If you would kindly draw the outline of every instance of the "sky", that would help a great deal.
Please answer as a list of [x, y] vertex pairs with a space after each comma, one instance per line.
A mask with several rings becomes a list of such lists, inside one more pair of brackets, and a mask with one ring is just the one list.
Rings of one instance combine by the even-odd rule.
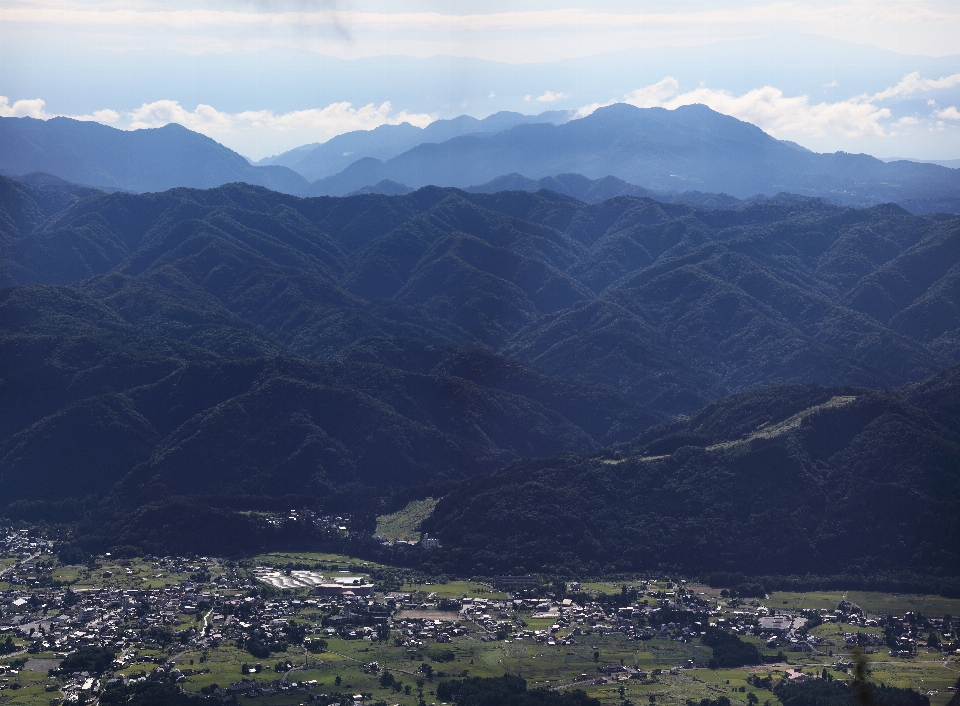
[[458, 0], [0, 0], [0, 116], [47, 118], [63, 114], [131, 130], [177, 122], [205, 134], [255, 160], [347, 131], [406, 121], [422, 127], [433, 120], [467, 114], [480, 118], [503, 109], [531, 114], [561, 109], [576, 118], [612, 101], [670, 108], [695, 102], [755, 124], [777, 138], [792, 140], [817, 151], [843, 151], [926, 159], [960, 159], [960, 2], [935, 0], [806, 0], [794, 2], [735, 0], [653, 2], [529, 0], [523, 2]]

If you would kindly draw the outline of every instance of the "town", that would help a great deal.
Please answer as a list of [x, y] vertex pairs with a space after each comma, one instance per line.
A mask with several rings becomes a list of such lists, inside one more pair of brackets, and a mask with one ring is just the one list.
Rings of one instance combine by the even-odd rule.
[[[263, 699], [265, 703], [440, 703], [445, 679], [519, 673], [532, 685], [553, 689], [582, 688], [607, 703], [656, 699], [658, 695], [726, 694], [735, 701], [776, 703], [771, 679], [796, 681], [848, 677], [855, 647], [903, 683], [912, 682], [936, 704], [947, 700], [958, 669], [957, 610], [885, 612], [844, 598], [828, 606], [811, 594], [798, 600], [746, 595], [663, 575], [608, 582], [551, 581], [529, 575], [442, 582], [400, 576], [397, 569], [335, 555], [267, 555], [244, 561], [210, 557], [95, 557], [82, 566], [59, 563], [54, 542], [22, 530], [4, 530], [0, 582], [0, 693], [17, 693], [17, 703], [89, 703], [114, 686], [158, 679], [212, 700]], [[735, 664], [725, 639], [749, 647], [758, 658]]]

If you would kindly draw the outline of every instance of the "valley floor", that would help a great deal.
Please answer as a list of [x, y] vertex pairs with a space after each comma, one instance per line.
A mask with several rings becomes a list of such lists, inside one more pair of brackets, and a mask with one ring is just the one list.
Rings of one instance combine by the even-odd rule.
[[[945, 705], [960, 674], [960, 654], [953, 651], [950, 616], [960, 614], [960, 599], [862, 592], [775, 593], [759, 598], [730, 599], [722, 589], [657, 579], [584, 583], [563, 597], [509, 596], [480, 580], [397, 584], [398, 570], [347, 557], [313, 553], [269, 554], [238, 562], [209, 558], [98, 559], [95, 564], [65, 567], [44, 551], [14, 564], [0, 585], [0, 648], [9, 634], [15, 651], [0, 657], [0, 704], [48, 704], [105, 691], [118, 681], [165, 677], [189, 692], [259, 704], [348, 703], [361, 696], [367, 703], [405, 704], [438, 703], [437, 686], [453, 678], [520, 674], [531, 688], [579, 688], [606, 704], [677, 704], [727, 696], [734, 706], [781, 706], [770, 687], [782, 679], [850, 678], [851, 649], [858, 644], [866, 648], [871, 682], [917, 689], [935, 706]], [[699, 623], [660, 622], [658, 615], [678, 616], [689, 608], [758, 649], [765, 664], [731, 669], [708, 668], [715, 651], [700, 642]], [[80, 673], [47, 675], [66, 654], [96, 646], [114, 648], [118, 663], [102, 677]], [[909, 654], [892, 656], [879, 621], [896, 614]], [[785, 631], [763, 629], [775, 615], [786, 620]], [[925, 645], [931, 631], [943, 643], [939, 649]], [[805, 629], [803, 615], [822, 624]]]

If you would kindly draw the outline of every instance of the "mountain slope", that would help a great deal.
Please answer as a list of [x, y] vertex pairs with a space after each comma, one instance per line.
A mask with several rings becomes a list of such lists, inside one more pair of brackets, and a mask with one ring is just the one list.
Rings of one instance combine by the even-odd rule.
[[[957, 219], [912, 216], [896, 206], [854, 211], [796, 197], [755, 200], [731, 210], [707, 210], [623, 196], [593, 206], [549, 191], [472, 194], [429, 187], [405, 196], [301, 199], [234, 184], [211, 191], [176, 190], [150, 195], [111, 194], [87, 198], [48, 218], [37, 215], [2, 244], [3, 271], [10, 273], [7, 283], [68, 283], [90, 277], [79, 287], [109, 304], [129, 322], [153, 333], [200, 345], [230, 357], [285, 353], [327, 359], [365, 338], [402, 337], [445, 348], [485, 345], [554, 375], [613, 386], [657, 412], [689, 413], [716, 396], [759, 384], [803, 381], [888, 387], [920, 379], [957, 360], [953, 346], [958, 325], [949, 314]], [[860, 307], [858, 297], [891, 267], [913, 261], [923, 280], [881, 312]], [[39, 214], [37, 188], [10, 187], [16, 209]], [[925, 308], [931, 321], [921, 333], [904, 326], [906, 312]], [[926, 266], [930, 252], [937, 253], [936, 266]]]
[[123, 493], [140, 500], [180, 494], [185, 484], [198, 484], [213, 496], [256, 494], [269, 498], [296, 492], [319, 498], [328, 488], [350, 483], [384, 487], [422, 483], [444, 472], [455, 476], [491, 470], [520, 455], [541, 455], [567, 448], [592, 449], [602, 440], [627, 438], [632, 430], [654, 422], [610, 388], [558, 381], [488, 355], [484, 360], [491, 370], [509, 368], [511, 375], [478, 376], [475, 371], [459, 371], [456, 353], [441, 353], [436, 369], [426, 374], [346, 358], [321, 364], [283, 357], [227, 359], [203, 349], [144, 332], [72, 287], [21, 287], [2, 291], [0, 348], [5, 359], [0, 450], [0, 480], [5, 502], [103, 495], [124, 478]]
[[575, 172], [593, 180], [612, 176], [651, 190], [723, 192], [739, 198], [782, 192], [822, 196], [857, 205], [916, 199], [954, 199], [960, 196], [960, 172], [935, 165], [904, 162], [885, 163], [866, 155], [813, 153], [789, 142], [776, 140], [754, 126], [694, 104], [670, 111], [659, 108], [639, 109], [622, 103], [599, 109], [587, 117], [561, 124], [520, 125], [491, 136], [463, 135], [438, 144], [422, 144], [384, 162], [371, 157], [355, 162], [338, 174], [312, 183], [309, 194], [342, 195], [386, 179], [415, 188], [428, 184], [462, 187], [482, 184], [502, 175], [517, 173], [532, 180]]
[[[507, 474], [460, 487], [435, 519], [455, 566], [498, 571], [582, 562], [587, 569], [651, 564], [776, 572], [849, 564], [865, 572], [900, 566], [926, 572], [953, 561], [949, 540], [956, 420], [956, 372], [929, 378], [957, 360], [953, 342], [960, 326], [952, 315], [958, 217], [912, 215], [892, 204], [854, 210], [791, 194], [752, 199], [727, 210], [622, 195], [593, 205], [548, 190], [479, 193], [427, 186], [407, 195], [301, 198], [243, 184], [145, 194], [104, 193], [48, 181], [25, 184], [0, 178], [0, 264], [5, 286], [0, 299], [0, 495], [9, 515], [55, 518], [67, 505], [122, 518], [151, 516], [179, 498], [222, 513], [306, 505], [375, 514], [425, 492], [438, 496], [517, 461]], [[526, 512], [534, 533], [507, 541], [503, 558], [474, 551], [495, 536], [472, 515], [488, 500], [506, 529]], [[896, 525], [877, 555], [841, 511], [854, 506], [857, 522], [877, 523], [881, 507]], [[573, 532], [546, 555], [537, 538], [556, 518]], [[905, 524], [910, 512], [937, 528], [933, 544]], [[786, 554], [764, 550], [771, 527], [790, 536]], [[709, 535], [733, 517], [735, 532], [721, 541]], [[851, 539], [849, 553], [828, 551], [833, 536]], [[589, 456], [615, 446], [629, 461], [611, 455]], [[462, 508], [463, 535], [449, 525]], [[871, 500], [865, 507], [855, 488], [868, 487]], [[510, 484], [529, 478], [533, 494]], [[542, 509], [526, 503], [543, 492]]]
[[93, 186], [114, 187], [136, 192], [160, 191], [176, 187], [208, 188], [239, 181], [260, 185], [287, 193], [301, 193], [307, 185], [307, 181], [293, 171], [281, 166], [255, 167], [240, 155], [209, 138], [172, 123], [161, 128], [124, 131], [96, 123], [63, 118], [53, 118], [45, 121], [28, 118], [0, 118], [0, 172], [16, 175], [38, 172], [46, 172], [69, 181]]
[[464, 134], [500, 132], [519, 124], [542, 123], [558, 124], [569, 120], [569, 111], [552, 111], [532, 116], [502, 110], [481, 120], [465, 115], [450, 119], [433, 121], [423, 129], [407, 123], [396, 125], [383, 125], [368, 131], [355, 131], [338, 135], [321, 144], [305, 145], [276, 156], [260, 160], [257, 165], [278, 165], [288, 167], [311, 182], [337, 173], [359, 159], [368, 158], [387, 160], [423, 143], [438, 143]]
[[436, 561], [452, 561], [460, 571], [489, 573], [547, 568], [568, 571], [634, 571], [670, 566], [686, 572], [733, 571], [754, 575], [775, 574], [854, 575], [901, 569], [956, 577], [960, 571], [960, 436], [955, 404], [946, 411], [939, 400], [957, 397], [957, 367], [900, 396], [862, 389], [786, 386], [763, 388], [720, 400], [689, 419], [614, 455], [587, 458], [574, 454], [517, 463], [492, 476], [469, 480], [441, 501], [423, 527], [442, 540], [445, 554]]

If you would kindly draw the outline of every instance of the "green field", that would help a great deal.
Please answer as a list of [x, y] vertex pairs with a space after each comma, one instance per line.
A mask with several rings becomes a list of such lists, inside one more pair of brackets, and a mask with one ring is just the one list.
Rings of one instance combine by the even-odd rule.
[[420, 525], [433, 511], [439, 499], [428, 498], [410, 502], [406, 507], [395, 513], [378, 517], [377, 522], [376, 534], [381, 535], [392, 541], [419, 541], [421, 538]]
[[[850, 660], [843, 635], [853, 632], [879, 633], [881, 629], [826, 622], [810, 631], [825, 642], [813, 653], [786, 653], [789, 664], [727, 670], [691, 669], [670, 676], [668, 669], [689, 660], [706, 664], [713, 653], [699, 642], [681, 642], [659, 637], [633, 642], [620, 633], [580, 635], [572, 645], [538, 643], [529, 638], [483, 641], [492, 635], [468, 620], [462, 621], [468, 633], [442, 645], [429, 642], [417, 648], [396, 646], [392, 643], [328, 638], [328, 650], [314, 655], [297, 646], [261, 659], [237, 648], [231, 639], [204, 651], [172, 645], [168, 651], [141, 649], [139, 655], [175, 660], [179, 669], [203, 672], [188, 675], [184, 687], [195, 692], [214, 683], [224, 687], [243, 678], [240, 665], [262, 663], [262, 672], [247, 676], [265, 684], [284, 677], [273, 666], [282, 661], [295, 667], [286, 675], [289, 682], [317, 681], [313, 693], [370, 694], [376, 700], [408, 706], [418, 703], [420, 681], [426, 703], [434, 703], [437, 682], [462, 675], [489, 677], [507, 672], [522, 675], [532, 687], [565, 688], [573, 684], [607, 704], [621, 704], [624, 698], [646, 706], [652, 694], [659, 705], [683, 706], [685, 701], [727, 695], [735, 706], [746, 706], [749, 693], [754, 692], [761, 705], [782, 706], [772, 693], [746, 684], [749, 674], [781, 674], [788, 668], [827, 669], [839, 680], [848, 676], [832, 669], [837, 659]], [[780, 609], [835, 609], [844, 598], [860, 605], [867, 613], [919, 611], [926, 615], [960, 614], [960, 601], [941, 597], [834, 591], [801, 593], [778, 592], [765, 599], [749, 601]], [[913, 658], [892, 659], [884, 648], [868, 656], [872, 681], [918, 689], [930, 695], [931, 706], [945, 706], [952, 693], [946, 689], [960, 677], [958, 656], [921, 652]], [[126, 561], [102, 560], [95, 569], [84, 566], [58, 566], [53, 576], [79, 590], [103, 587], [161, 588], [188, 579], [190, 573], [174, 573], [141, 559]], [[349, 556], [304, 552], [283, 552], [256, 556], [241, 562], [240, 577], [251, 577], [253, 566], [322, 565], [361, 574], [380, 566]], [[0, 704], [31, 704], [47, 706], [59, 693], [45, 690], [56, 685], [44, 672], [23, 671], [15, 677], [0, 677]], [[406, 583], [402, 589], [413, 593], [415, 602], [468, 597], [505, 600], [507, 595], [477, 581], [452, 581], [444, 583]], [[596, 684], [598, 665], [621, 664], [647, 671], [662, 669], [664, 673], [644, 682], [637, 680]], [[641, 579], [582, 583], [583, 590], [594, 595], [619, 593], [624, 585], [638, 587]], [[242, 703], [299, 704], [306, 699], [303, 691], [293, 691], [259, 699], [239, 698]], [[364, 672], [363, 664], [376, 661], [402, 684], [399, 692], [380, 686], [379, 675]], [[528, 630], [547, 630], [555, 618], [533, 618], [530, 610], [511, 614], [525, 622]], [[731, 610], [719, 590], [689, 583], [685, 588]], [[317, 625], [322, 617], [317, 607], [305, 607], [295, 619]], [[678, 588], [663, 581], [650, 581], [646, 591], [673, 593]], [[127, 674], [150, 673], [154, 663], [133, 663], [122, 670]], [[196, 626], [196, 615], [179, 615], [173, 629]], [[434, 668], [434, 680], [426, 680], [418, 670], [425, 661]], [[455, 661], [432, 662], [442, 650], [452, 650]], [[755, 637], [744, 637], [767, 655], [774, 654]], [[209, 562], [212, 573], [231, 570]], [[304, 593], [307, 589], [285, 590], [289, 594]], [[15, 682], [23, 688], [8, 688]]]
[[[659, 667], [665, 673], [645, 683], [634, 681], [622, 682], [625, 697], [644, 704], [652, 693], [658, 701], [681, 706], [685, 700], [727, 695], [736, 706], [745, 705], [747, 694], [754, 691], [762, 704], [768, 700], [772, 706], [780, 706], [773, 693], [748, 686], [745, 678], [753, 672], [763, 675], [782, 673], [786, 667], [778, 666], [714, 671], [705, 669], [683, 670], [677, 675], [669, 675], [668, 669], [688, 659], [701, 660], [709, 657], [710, 650], [695, 643], [680, 643], [658, 638], [643, 642], [629, 641], [620, 634], [583, 636], [575, 646], [549, 646], [526, 639], [484, 643], [473, 633], [441, 647], [455, 652], [455, 662], [433, 663], [437, 676], [423, 685], [424, 699], [431, 704], [437, 681], [466, 672], [472, 676], [497, 676], [506, 672], [522, 674], [531, 686], [560, 687], [574, 683], [606, 704], [621, 703], [620, 684], [592, 684], [598, 664], [623, 664], [650, 671]], [[289, 662], [296, 668], [288, 674], [288, 681], [318, 681], [314, 693], [368, 693], [391, 704], [411, 705], [417, 703], [417, 670], [435, 646], [426, 644], [419, 655], [409, 653], [406, 648], [360, 640], [328, 639], [328, 652], [312, 655], [297, 647], [261, 660], [228, 644], [205, 651], [189, 650], [171, 655], [180, 669], [210, 671], [189, 676], [184, 686], [193, 691], [214, 683], [223, 686], [241, 679], [241, 665], [261, 662], [263, 671], [251, 677], [266, 684], [283, 676], [272, 668], [278, 661]], [[925, 692], [938, 691], [930, 697], [932, 706], [943, 706], [949, 698], [948, 688], [960, 674], [960, 664], [953, 660], [945, 663], [940, 655], [923, 655], [910, 660], [893, 660], [878, 654], [870, 656], [871, 679], [893, 685], [919, 688]], [[25, 686], [18, 691], [0, 690], [0, 704], [47, 704], [53, 694], [44, 691], [46, 674], [22, 672], [17, 681]], [[363, 672], [363, 664], [374, 660], [391, 672], [403, 685], [412, 687], [409, 695], [382, 688], [377, 676]], [[836, 658], [807, 654], [787, 655], [791, 665], [817, 670], [830, 667]], [[247, 703], [293, 704], [302, 702], [302, 691], [257, 700], [241, 699]], [[122, 672], [134, 675], [152, 670], [152, 663], [131, 665]], [[165, 652], [142, 650], [141, 655], [168, 656]], [[841, 657], [846, 653], [839, 647], [834, 654]], [[842, 673], [834, 672], [835, 678], [846, 678]], [[822, 627], [837, 630], [836, 624]], [[342, 685], [334, 685], [338, 675]], [[595, 663], [594, 652], [600, 653]]]
[[[451, 649], [456, 655], [455, 662], [433, 663], [436, 677], [424, 683], [424, 697], [428, 704], [438, 681], [465, 672], [471, 676], [497, 676], [506, 672], [522, 675], [532, 686], [563, 687], [574, 683], [606, 704], [620, 703], [619, 683], [594, 685], [598, 664], [623, 664], [650, 671], [659, 668], [665, 673], [644, 683], [635, 680], [623, 682], [625, 697], [645, 704], [653, 693], [659, 702], [682, 705], [685, 700], [726, 695], [738, 706], [745, 703], [750, 691], [773, 706], [780, 706], [774, 694], [748, 685], [746, 679], [751, 673], [781, 675], [788, 667], [782, 665], [715, 671], [704, 669], [683, 670], [671, 676], [668, 669], [688, 659], [701, 660], [709, 658], [710, 650], [695, 643], [679, 643], [660, 638], [636, 643], [618, 634], [586, 636], [575, 646], [549, 646], [526, 639], [483, 643], [476, 634], [459, 638], [442, 649]], [[266, 684], [281, 676], [271, 668], [281, 659], [298, 667], [287, 676], [290, 681], [317, 680], [316, 693], [368, 693], [391, 704], [414, 704], [417, 700], [417, 668], [426, 660], [432, 645], [425, 646], [419, 656], [389, 644], [330, 639], [328, 652], [315, 655], [294, 648], [262, 661], [264, 671], [254, 677]], [[871, 680], [938, 693], [931, 695], [931, 706], [943, 706], [951, 696], [947, 689], [960, 675], [960, 664], [953, 660], [945, 664], [940, 655], [926, 655], [907, 661], [894, 661], [879, 654], [870, 656]], [[230, 646], [208, 651], [207, 661], [200, 665], [201, 652], [185, 652], [176, 658], [180, 668], [201, 667], [211, 669], [209, 674], [188, 677], [186, 687], [194, 691], [213, 683], [223, 685], [240, 679], [240, 664], [259, 661]], [[389, 671], [403, 684], [412, 687], [409, 695], [382, 688], [376, 675], [363, 673], [363, 664], [374, 660]], [[806, 671], [830, 668], [836, 658], [806, 654], [788, 654], [789, 668], [802, 667]], [[279, 696], [269, 698], [269, 703], [287, 703]], [[848, 678], [843, 673], [833, 671], [834, 678]], [[336, 677], [341, 676], [341, 687], [334, 686]], [[599, 662], [594, 662], [594, 652], [599, 652]], [[846, 656], [842, 649], [834, 655]]]
[[929, 617], [941, 617], [946, 614], [954, 616], [960, 614], [960, 599], [952, 599], [933, 595], [889, 594], [874, 592], [851, 591], [805, 592], [773, 592], [763, 604], [773, 608], [784, 609], [820, 609], [835, 610], [841, 600], [847, 600], [860, 606], [866, 613], [875, 615], [881, 613], [902, 615], [909, 611], [917, 612]]
[[408, 583], [403, 586], [402, 590], [406, 592], [421, 592], [425, 594], [435, 593], [437, 598], [448, 598], [457, 599], [467, 597], [494, 600], [502, 600], [507, 598], [507, 594], [496, 590], [485, 584], [467, 581], [450, 581], [446, 583]]
[[289, 563], [318, 564], [336, 565], [344, 569], [349, 566], [360, 567], [355, 570], [382, 568], [381, 564], [359, 558], [336, 554], [317, 552], [275, 552], [253, 556], [249, 559], [248, 564], [281, 567]]

